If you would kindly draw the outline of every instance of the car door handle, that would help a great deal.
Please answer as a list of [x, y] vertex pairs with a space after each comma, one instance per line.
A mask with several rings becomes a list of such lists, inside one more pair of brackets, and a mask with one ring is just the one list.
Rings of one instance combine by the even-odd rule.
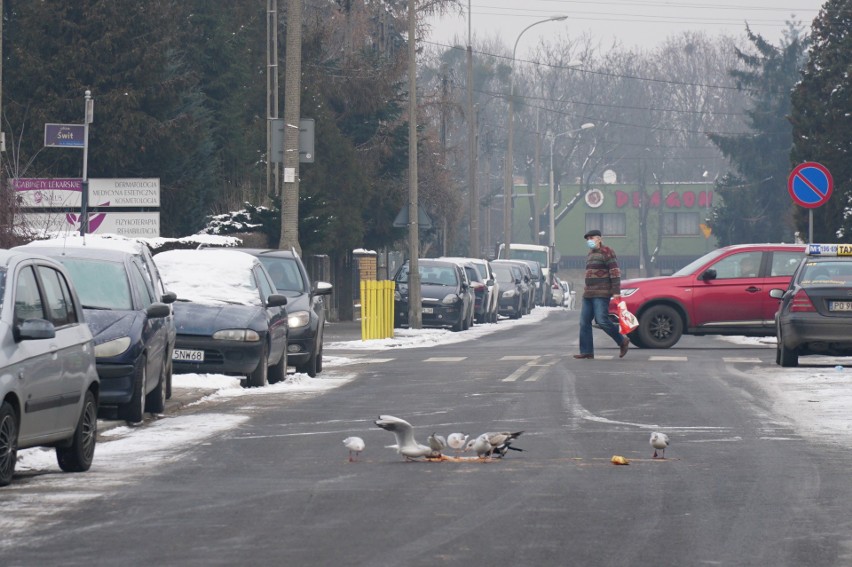
[[755, 293], [761, 290], [760, 289], [760, 288], [753, 286], [751, 286], [747, 288], [744, 290], [750, 293]]

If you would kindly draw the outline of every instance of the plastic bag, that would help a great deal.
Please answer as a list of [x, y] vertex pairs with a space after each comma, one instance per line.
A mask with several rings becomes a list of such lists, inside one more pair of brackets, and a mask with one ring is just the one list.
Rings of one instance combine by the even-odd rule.
[[620, 333], [626, 335], [636, 329], [639, 325], [638, 318], [628, 310], [625, 301], [618, 302], [618, 314]]

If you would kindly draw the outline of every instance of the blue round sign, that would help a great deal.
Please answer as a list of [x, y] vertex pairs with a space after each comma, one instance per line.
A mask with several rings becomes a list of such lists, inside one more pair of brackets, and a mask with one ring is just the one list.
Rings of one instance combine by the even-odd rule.
[[826, 203], [832, 194], [833, 188], [833, 179], [828, 169], [821, 164], [814, 162], [805, 162], [795, 167], [788, 178], [788, 191], [795, 202], [804, 208], [816, 208]]

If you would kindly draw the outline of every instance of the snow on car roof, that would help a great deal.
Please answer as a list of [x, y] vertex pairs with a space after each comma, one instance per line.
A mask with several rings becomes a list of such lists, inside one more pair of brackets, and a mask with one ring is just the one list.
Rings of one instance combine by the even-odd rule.
[[167, 290], [177, 293], [178, 300], [213, 305], [220, 305], [226, 303], [236, 303], [250, 305], [260, 305], [260, 299], [251, 269], [258, 261], [255, 257], [244, 252], [224, 250], [175, 250], [163, 252], [154, 256], [154, 260], [158, 267]]
[[138, 240], [118, 235], [102, 235], [88, 234], [82, 236], [78, 234], [70, 234], [63, 236], [58, 236], [42, 240], [35, 240], [26, 245], [33, 246], [61, 248], [70, 248], [89, 247], [95, 249], [105, 249], [118, 250], [132, 254], [140, 254], [142, 249], [145, 244]]

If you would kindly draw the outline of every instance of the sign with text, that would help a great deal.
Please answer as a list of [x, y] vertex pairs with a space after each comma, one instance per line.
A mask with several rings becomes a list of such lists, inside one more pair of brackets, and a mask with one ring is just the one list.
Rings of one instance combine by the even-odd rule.
[[44, 147], [64, 147], [83, 148], [85, 145], [85, 125], [69, 124], [57, 124], [45, 123]]
[[12, 179], [12, 186], [16, 193], [21, 207], [42, 208], [77, 208], [81, 207], [82, 195], [82, 179], [76, 179], [20, 178]]
[[90, 207], [160, 207], [160, 178], [122, 178], [120, 179], [88, 179], [88, 202]]
[[[139, 212], [129, 213], [98, 212], [89, 214], [88, 234], [116, 234], [133, 238], [155, 238], [160, 236], [160, 217], [159, 212]], [[23, 225], [28, 229], [35, 232], [64, 233], [79, 232], [81, 219], [79, 213], [22, 213]]]

